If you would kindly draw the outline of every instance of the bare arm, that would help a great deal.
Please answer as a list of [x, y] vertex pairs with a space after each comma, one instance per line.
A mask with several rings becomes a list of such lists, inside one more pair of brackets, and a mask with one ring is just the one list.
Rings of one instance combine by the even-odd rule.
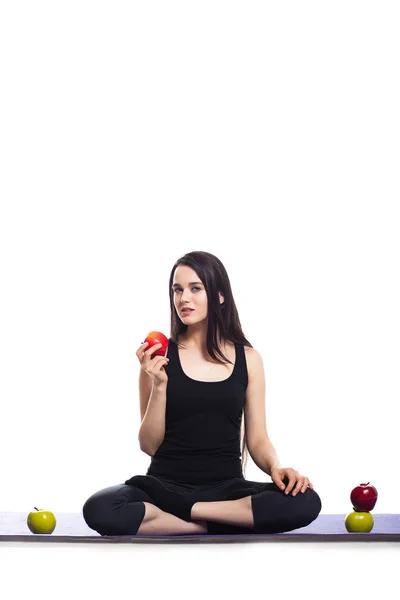
[[258, 444], [253, 447], [251, 451], [249, 450], [251, 456], [254, 462], [259, 468], [270, 476], [273, 468], [281, 468], [281, 466], [275, 449], [271, 441], [268, 437], [263, 438], [265, 439], [259, 441]]
[[141, 424], [138, 437], [141, 450], [150, 456], [153, 456], [163, 441], [165, 434], [166, 396], [167, 384], [154, 385], [149, 376], [141, 370], [139, 378], [140, 407], [141, 415]]

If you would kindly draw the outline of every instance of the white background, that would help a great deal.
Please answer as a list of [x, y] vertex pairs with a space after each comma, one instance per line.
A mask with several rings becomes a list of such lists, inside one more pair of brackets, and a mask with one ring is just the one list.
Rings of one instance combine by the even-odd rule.
[[[138, 388], [139, 363], [135, 353], [148, 331], [159, 330], [169, 336], [168, 276], [175, 261], [188, 251], [203, 250], [219, 256], [228, 271], [243, 330], [265, 361], [267, 426], [282, 466], [292, 467], [309, 477], [322, 500], [322, 513], [349, 513], [351, 489], [362, 482], [375, 484], [379, 494], [374, 512], [399, 512], [398, 422], [400, 339], [399, 230], [399, 10], [397, 2], [189, 2], [70, 2], [2, 2], [0, 12], [1, 97], [0, 124], [0, 285], [1, 511], [30, 511], [34, 505], [57, 511], [77, 512], [91, 493], [146, 471], [150, 458], [140, 451], [137, 439], [140, 422]], [[245, 473], [248, 480], [271, 481], [252, 462]]]

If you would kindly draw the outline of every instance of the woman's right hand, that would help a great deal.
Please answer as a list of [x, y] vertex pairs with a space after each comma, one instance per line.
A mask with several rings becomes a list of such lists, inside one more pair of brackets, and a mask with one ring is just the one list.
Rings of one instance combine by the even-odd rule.
[[145, 371], [148, 376], [152, 379], [155, 385], [167, 384], [168, 380], [168, 377], [163, 367], [169, 362], [169, 358], [157, 355], [153, 359], [150, 355], [162, 346], [162, 343], [157, 344], [146, 350], [145, 349], [148, 344], [147, 342], [140, 346], [136, 354], [141, 364], [141, 369]]

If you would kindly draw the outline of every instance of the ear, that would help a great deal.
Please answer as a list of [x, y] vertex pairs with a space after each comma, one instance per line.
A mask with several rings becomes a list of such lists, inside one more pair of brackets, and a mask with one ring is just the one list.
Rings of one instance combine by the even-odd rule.
[[224, 297], [220, 292], [219, 295], [220, 304], [223, 304], [224, 302]]

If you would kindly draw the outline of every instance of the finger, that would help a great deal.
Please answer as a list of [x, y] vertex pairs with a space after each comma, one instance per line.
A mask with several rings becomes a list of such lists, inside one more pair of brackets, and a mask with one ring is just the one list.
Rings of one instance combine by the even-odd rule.
[[159, 343], [146, 350], [145, 353], [147, 355], [151, 355], [155, 350], [160, 348], [162, 345], [163, 344]]
[[282, 474], [274, 471], [273, 470], [270, 476], [272, 481], [278, 488], [283, 490], [285, 486], [283, 480]]
[[163, 357], [159, 357], [159, 359], [155, 361], [155, 366], [160, 368], [169, 362], [169, 358]]
[[155, 367], [161, 368], [161, 367], [169, 362], [169, 360], [167, 357], [161, 356], [156, 356], [150, 360], [149, 364], [152, 368]]
[[306, 490], [308, 486], [309, 482], [308, 478], [304, 478], [302, 489], [301, 490], [303, 494]]
[[291, 475], [289, 479], [289, 482], [287, 487], [285, 491], [285, 494], [289, 494], [296, 482], [296, 477], [295, 475]]
[[152, 358], [152, 354], [162, 346], [161, 342], [160, 344], [157, 344], [146, 350], [142, 350], [142, 357], [144, 361], [147, 357], [148, 357]]
[[145, 346], [149, 345], [148, 344], [147, 342], [145, 343], [143, 343], [139, 348], [136, 353], [139, 357], [139, 354], [143, 353]]
[[303, 478], [305, 479], [299, 479], [293, 492], [293, 496], [295, 496], [300, 490], [303, 494], [307, 488], [307, 478]]

